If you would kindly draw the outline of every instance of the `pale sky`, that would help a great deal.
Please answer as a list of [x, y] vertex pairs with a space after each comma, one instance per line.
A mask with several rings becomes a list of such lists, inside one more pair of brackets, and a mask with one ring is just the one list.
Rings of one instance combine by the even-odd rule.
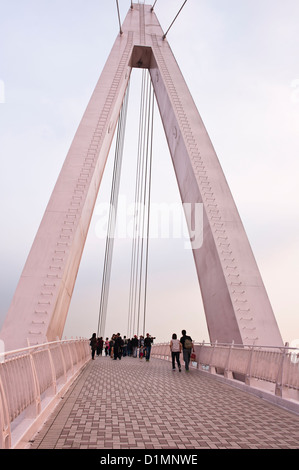
[[[213, 143], [239, 211], [260, 270], [284, 341], [291, 342], [299, 338], [299, 301], [298, 290], [299, 268], [299, 60], [298, 0], [188, 0], [167, 37]], [[1, 267], [0, 326], [4, 318], [57, 177], [86, 106], [118, 33], [118, 20], [115, 0], [0, 0], [0, 153], [2, 163], [0, 181], [1, 215]], [[179, 335], [183, 327], [196, 341], [209, 340], [191, 251], [184, 248], [184, 239], [154, 239], [149, 243], [148, 301], [146, 329], [160, 341], [168, 341], [174, 331]], [[97, 329], [105, 240], [98, 237], [96, 231], [99, 214], [96, 210], [91, 224], [64, 333], [66, 337], [89, 336]], [[126, 335], [127, 321], [131, 239], [116, 240], [113, 264], [106, 335], [119, 331]], [[158, 203], [180, 201], [170, 157], [162, 131], [159, 116], [156, 111], [152, 201]], [[135, 165], [134, 142], [128, 129], [120, 193], [125, 198], [128, 188], [135, 186], [131, 168]], [[157, 0], [155, 11], [165, 32], [182, 4], [183, 0]], [[113, 158], [110, 154], [96, 208], [109, 200]], [[136, 121], [139, 76], [136, 70], [131, 82], [128, 123]], [[119, 0], [122, 22], [130, 6], [130, 0]]]

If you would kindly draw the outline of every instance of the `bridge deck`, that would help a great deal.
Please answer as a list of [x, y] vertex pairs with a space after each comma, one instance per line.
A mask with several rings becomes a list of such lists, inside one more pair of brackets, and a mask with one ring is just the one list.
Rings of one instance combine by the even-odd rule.
[[224, 448], [228, 449], [245, 448], [299, 448], [299, 417], [256, 397], [205, 376], [194, 370], [186, 373], [183, 366], [182, 373], [171, 371], [171, 363], [157, 359], [152, 359], [147, 363], [138, 358], [125, 358], [115, 361], [108, 357], [99, 357], [88, 364], [56, 408], [43, 427], [36, 435], [28, 448], [35, 449], [68, 449], [72, 448], [121, 449], [213, 449]]

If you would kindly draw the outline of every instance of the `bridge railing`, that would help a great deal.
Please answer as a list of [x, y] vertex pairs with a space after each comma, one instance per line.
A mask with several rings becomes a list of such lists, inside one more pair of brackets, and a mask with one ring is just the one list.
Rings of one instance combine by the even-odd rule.
[[[203, 343], [194, 344], [195, 359], [191, 363], [191, 367], [208, 372], [211, 374], [221, 375], [226, 378], [241, 381], [248, 385], [266, 390], [273, 393], [277, 396], [291, 399], [299, 401], [299, 360], [298, 349], [287, 347], [250, 346], [244, 345], [217, 343]], [[171, 360], [171, 355], [169, 343], [157, 344], [153, 345], [151, 355], [162, 359]]]
[[0, 448], [10, 448], [16, 444], [29, 429], [38, 424], [38, 418], [42, 419], [55, 403], [55, 399], [63, 392], [91, 357], [89, 341], [85, 339], [77, 340], [62, 340], [29, 347], [13, 351], [5, 352], [0, 354]]

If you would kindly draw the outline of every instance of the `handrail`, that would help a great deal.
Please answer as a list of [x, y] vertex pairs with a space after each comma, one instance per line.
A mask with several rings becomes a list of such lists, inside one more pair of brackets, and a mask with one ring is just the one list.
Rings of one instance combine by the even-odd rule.
[[[74, 338], [70, 339], [58, 340], [50, 342], [49, 342], [33, 345], [27, 346], [27, 347], [14, 350], [5, 351], [0, 353], [0, 358], [7, 355], [11, 355], [20, 354], [29, 351], [33, 349], [39, 349], [45, 346], [53, 345], [58, 344], [82, 341], [87, 341], [86, 338], [80, 338], [72, 339]], [[1, 359], [0, 362], [1, 364]]]
[[[297, 401], [299, 401], [299, 361], [298, 348], [290, 347], [287, 342], [285, 346], [253, 345], [243, 345], [231, 343], [207, 343], [204, 341], [200, 343], [194, 341], [194, 347], [196, 358], [192, 366], [205, 372], [215, 375], [222, 376], [228, 379], [241, 381], [250, 387], [261, 388], [277, 396]], [[152, 346], [152, 356], [163, 359], [170, 360], [171, 353], [170, 352], [169, 343], [159, 343]]]
[[[288, 343], [284, 346], [274, 346], [264, 345], [240, 344], [232, 342], [232, 343], [222, 343], [217, 341], [213, 342], [206, 342], [204, 339], [202, 342], [196, 341], [194, 341], [194, 345], [203, 346], [209, 345], [214, 346], [224, 346], [231, 347], [233, 343], [234, 347], [246, 348], [267, 349], [272, 349], [286, 350], [284, 349], [293, 350], [297, 350], [299, 349], [295, 347], [291, 347], [287, 345]], [[169, 342], [155, 343], [155, 346], [162, 345], [168, 345], [169, 347], [170, 342], [169, 340]]]
[[79, 339], [61, 340], [30, 346], [23, 348], [4, 352], [0, 354], [0, 449], [14, 447], [21, 439], [20, 429], [24, 435], [24, 423], [28, 423], [25, 433], [29, 430], [55, 401], [56, 397], [66, 389], [82, 368], [91, 358], [89, 341], [85, 339]]

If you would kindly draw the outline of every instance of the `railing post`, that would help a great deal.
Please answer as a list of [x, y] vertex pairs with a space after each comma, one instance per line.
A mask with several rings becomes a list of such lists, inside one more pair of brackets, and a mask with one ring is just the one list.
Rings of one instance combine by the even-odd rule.
[[68, 341], [67, 346], [69, 353], [71, 364], [71, 374], [73, 377], [74, 371], [74, 366], [73, 362], [72, 353], [69, 342]]
[[1, 431], [0, 440], [0, 449], [9, 449], [11, 446], [11, 433], [8, 406], [1, 378], [1, 375], [0, 378], [0, 433]]
[[57, 392], [57, 387], [56, 374], [53, 360], [50, 348], [50, 346], [48, 343], [48, 353], [50, 365], [51, 372], [52, 378], [52, 382], [54, 396]]
[[35, 397], [35, 415], [37, 416], [40, 414], [41, 410], [41, 404], [40, 389], [35, 365], [33, 356], [31, 352], [29, 350], [29, 353], [31, 368]]
[[215, 343], [213, 343], [211, 355], [210, 359], [209, 363], [210, 361], [210, 373], [212, 374], [216, 374], [216, 367], [212, 365], [215, 348], [217, 347], [217, 341], [216, 339]]
[[246, 373], [245, 380], [245, 384], [249, 386], [251, 385], [251, 380], [252, 362], [253, 358], [254, 346], [252, 346], [250, 351], [248, 363]]
[[275, 387], [275, 395], [281, 397], [283, 396], [283, 378], [284, 366], [285, 360], [287, 356], [287, 351], [288, 343], [285, 344], [286, 348], [283, 350], [281, 360], [280, 365], [277, 376]]
[[88, 356], [91, 360], [90, 348], [89, 343], [82, 341], [84, 340], [80, 338], [80, 349], [82, 352], [82, 357], [80, 358], [80, 362], [82, 365], [86, 363], [88, 359], [87, 360]]
[[59, 345], [58, 345], [62, 360], [63, 367], [64, 373], [65, 383], [67, 380], [66, 366], [64, 356], [63, 354], [61, 342], [59, 342]]
[[234, 341], [233, 340], [229, 348], [228, 355], [225, 367], [224, 373], [224, 377], [232, 379], [233, 378], [233, 374], [231, 370], [230, 372], [230, 364], [231, 354], [234, 343]]
[[[78, 351], [78, 342], [77, 340], [73, 343], [74, 347], [74, 352], [76, 356], [76, 369], [78, 369], [80, 365], [80, 361]], [[84, 349], [84, 358], [85, 356], [85, 347]]]

